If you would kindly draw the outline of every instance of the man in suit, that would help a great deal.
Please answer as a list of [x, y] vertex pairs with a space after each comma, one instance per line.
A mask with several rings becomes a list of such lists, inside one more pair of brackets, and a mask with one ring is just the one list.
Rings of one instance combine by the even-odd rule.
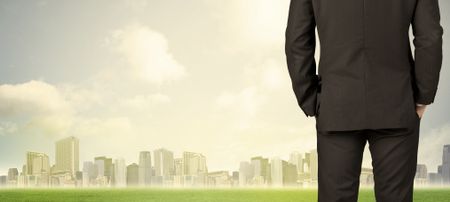
[[[319, 202], [344, 201], [357, 201], [362, 155], [367, 141], [371, 153], [377, 201], [386, 202], [413, 201], [413, 182], [416, 169], [419, 132], [419, 126], [426, 106], [434, 102], [442, 63], [442, 41], [443, 29], [440, 24], [439, 0], [291, 0], [287, 25], [285, 50], [288, 68], [293, 88], [299, 107], [307, 117], [316, 117], [318, 161], [318, 198]], [[317, 75], [314, 55], [316, 47], [315, 30], [316, 26], [320, 45], [320, 58]], [[410, 25], [414, 36], [413, 43], [415, 48], [413, 57], [410, 44], [409, 33]]]

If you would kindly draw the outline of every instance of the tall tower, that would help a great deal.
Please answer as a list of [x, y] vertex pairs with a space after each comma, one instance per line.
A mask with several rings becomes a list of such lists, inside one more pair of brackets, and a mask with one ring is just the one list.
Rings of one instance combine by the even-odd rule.
[[126, 177], [127, 181], [127, 185], [130, 186], [134, 186], [138, 185], [139, 171], [139, 166], [135, 163], [133, 163], [127, 166], [127, 173], [126, 171], [127, 176]]
[[270, 169], [269, 160], [268, 158], [264, 158], [261, 156], [251, 157], [251, 163], [253, 167], [254, 171], [253, 173], [253, 177], [261, 177], [264, 179], [264, 183], [267, 183], [269, 179], [270, 173]]
[[17, 182], [17, 181], [19, 174], [18, 169], [16, 168], [9, 168], [8, 172], [8, 176], [7, 180], [9, 181], [13, 181]]
[[118, 158], [120, 159], [115, 159], [114, 165], [114, 174], [115, 184], [113, 184], [117, 187], [125, 187], [127, 184], [127, 180], [126, 176], [127, 168], [126, 170], [125, 160], [122, 158]]
[[206, 163], [206, 158], [203, 154], [199, 153], [189, 152], [183, 152], [183, 175], [187, 178], [184, 182], [188, 184], [197, 185], [204, 185], [207, 183], [208, 171]]
[[45, 153], [31, 152], [27, 152], [26, 157], [26, 175], [30, 176], [30, 178], [27, 177], [26, 184], [29, 186], [49, 186], [50, 166], [48, 155], [44, 154]]
[[292, 152], [290, 155], [289, 163], [296, 165], [297, 169], [298, 174], [303, 172], [303, 158], [301, 153], [297, 152]]
[[317, 149], [311, 149], [309, 155], [309, 167], [310, 175], [312, 182], [316, 183], [318, 180], [318, 156]]
[[141, 151], [139, 157], [139, 185], [149, 185], [151, 182], [152, 167], [151, 162], [151, 155], [150, 151]]
[[207, 173], [206, 157], [203, 155], [199, 153], [189, 152], [185, 151], [184, 153], [183, 151], [183, 164], [184, 162], [183, 171], [183, 175], [197, 175]]
[[282, 186], [283, 184], [283, 161], [281, 158], [277, 157], [273, 157], [270, 164], [271, 166], [271, 185], [277, 187]]
[[109, 182], [113, 176], [113, 171], [112, 158], [108, 158], [104, 156], [99, 156], [101, 157], [96, 157], [94, 158], [95, 162], [95, 166], [97, 166], [97, 173], [99, 177], [106, 177], [107, 181], [108, 184]]
[[450, 145], [444, 145], [443, 149], [442, 164], [441, 169], [442, 175], [442, 179], [444, 184], [450, 184]]
[[65, 138], [60, 140], [55, 143], [56, 153], [56, 158], [55, 167], [58, 172], [65, 171], [69, 172], [73, 177], [78, 170], [79, 172], [79, 140], [72, 136], [71, 137]]
[[155, 166], [155, 176], [169, 176], [174, 175], [174, 161], [173, 152], [170, 151], [164, 148], [161, 148], [154, 151], [154, 155], [155, 163], [154, 168]]
[[246, 161], [242, 161], [241, 163], [240, 161], [238, 180], [239, 178], [239, 186], [243, 186], [247, 185], [250, 180], [253, 176], [254, 169], [251, 163], [250, 163]]
[[48, 155], [44, 154], [45, 153], [33, 152], [27, 152], [26, 157], [27, 161], [26, 168], [27, 169], [26, 174], [29, 175], [35, 175], [48, 174], [50, 170], [49, 161]]

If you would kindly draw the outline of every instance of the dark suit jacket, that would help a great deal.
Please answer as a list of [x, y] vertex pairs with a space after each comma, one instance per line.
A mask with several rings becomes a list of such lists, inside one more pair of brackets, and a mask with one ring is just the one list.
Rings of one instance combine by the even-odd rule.
[[[415, 110], [415, 103], [428, 104], [433, 103], [437, 89], [442, 60], [442, 41], [443, 29], [440, 24], [440, 14], [438, 0], [291, 0], [287, 25], [285, 50], [290, 78], [299, 106], [306, 116], [316, 116], [316, 130], [344, 130], [394, 128], [406, 127], [419, 118]], [[320, 42], [320, 58], [317, 76], [314, 55], [316, 46], [315, 31], [316, 26]], [[411, 24], [414, 37], [413, 42], [415, 49], [413, 59], [408, 32]]]

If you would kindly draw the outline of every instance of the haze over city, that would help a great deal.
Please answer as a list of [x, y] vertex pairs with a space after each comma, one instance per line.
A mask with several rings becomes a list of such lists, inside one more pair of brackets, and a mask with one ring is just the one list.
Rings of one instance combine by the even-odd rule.
[[[215, 0], [192, 0], [187, 3], [181, 0], [93, 1], [58, 1], [54, 0], [28, 1], [1, 1], [0, 9], [0, 96], [0, 175], [7, 175], [8, 168], [20, 168], [24, 163], [27, 151], [38, 151], [47, 154], [50, 159], [55, 159], [55, 141], [70, 136], [78, 137], [82, 145], [79, 156], [80, 162], [92, 161], [94, 157], [103, 156], [126, 159], [127, 163], [139, 161], [139, 152], [167, 148], [179, 156], [184, 151], [195, 151], [208, 157], [208, 170], [239, 170], [239, 162], [246, 161], [255, 156], [288, 158], [292, 151], [306, 152], [316, 148], [315, 120], [304, 116], [298, 106], [291, 88], [284, 55], [284, 34], [287, 18], [289, 0]], [[435, 101], [427, 110], [422, 119], [418, 163], [427, 165], [430, 172], [437, 172], [437, 168], [442, 162], [442, 146], [450, 143], [450, 87], [448, 61], [448, 44], [444, 43], [444, 59], [439, 89]], [[370, 155], [366, 146], [363, 167], [371, 168]], [[442, 25], [449, 28], [449, 13], [442, 12]], [[450, 8], [450, 1], [440, 1], [441, 8]], [[320, 48], [317, 48], [316, 59], [320, 58]], [[444, 32], [444, 42], [449, 37]]]
[[[239, 162], [239, 168], [235, 170], [209, 170], [206, 156], [197, 152], [185, 151], [179, 156], [165, 148], [159, 148], [152, 151], [139, 151], [139, 162], [129, 162], [123, 158], [111, 158], [104, 155], [95, 157], [89, 161], [84, 161], [81, 168], [79, 157], [80, 149], [80, 142], [78, 138], [71, 136], [55, 141], [55, 158], [53, 162], [46, 153], [31, 151], [26, 151], [26, 158], [23, 166], [8, 168], [8, 175], [0, 175], [0, 188], [59, 187], [74, 187], [78, 188], [101, 187], [164, 187], [168, 188], [181, 187], [220, 187], [224, 188], [241, 187], [276, 187], [317, 188], [318, 182], [318, 154], [316, 148], [306, 152], [291, 151], [288, 160], [277, 157], [268, 158], [261, 156], [253, 156], [248, 160]], [[438, 166], [438, 172], [429, 172], [426, 164], [418, 164], [414, 178], [415, 187], [437, 187], [450, 186], [450, 145], [443, 145], [442, 156], [442, 164]], [[359, 178], [360, 187], [367, 187], [374, 186], [374, 176], [373, 169], [362, 167]]]

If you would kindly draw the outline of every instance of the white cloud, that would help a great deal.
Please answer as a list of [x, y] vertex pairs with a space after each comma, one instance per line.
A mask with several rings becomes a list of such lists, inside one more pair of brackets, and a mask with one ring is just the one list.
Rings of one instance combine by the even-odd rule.
[[0, 122], [0, 136], [2, 135], [13, 134], [17, 132], [18, 128], [16, 123], [12, 122], [4, 121], [6, 122]]
[[71, 111], [71, 110], [68, 104], [60, 94], [58, 90], [53, 86], [42, 81], [37, 81], [33, 80], [28, 82], [20, 84], [14, 85], [8, 84], [0, 85], [0, 103], [2, 103], [0, 106], [0, 113], [3, 117], [6, 116], [12, 116], [24, 114], [44, 114], [59, 113], [63, 112], [67, 113]]
[[234, 5], [237, 9], [236, 15], [230, 19], [237, 23], [245, 39], [252, 40], [256, 42], [261, 42], [269, 44], [276, 44], [282, 42], [284, 39], [284, 32], [287, 20], [289, 1], [284, 0], [280, 1], [266, 0], [249, 0], [245, 1], [234, 1]]
[[254, 86], [249, 86], [237, 92], [224, 92], [217, 97], [216, 102], [216, 106], [220, 109], [218, 113], [221, 114], [225, 113], [229, 113], [231, 116], [230, 120], [233, 122], [234, 126], [243, 129], [250, 127], [255, 117], [261, 106], [265, 103], [267, 98], [262, 94], [258, 92], [258, 87]]
[[15, 85], [6, 84], [0, 86], [0, 115], [0, 123], [2, 129], [0, 133], [39, 133], [51, 135], [58, 135], [66, 133], [70, 127], [72, 123], [73, 110], [55, 87], [42, 81], [33, 81]]
[[78, 84], [62, 84], [58, 86], [58, 90], [70, 105], [77, 114], [84, 111], [89, 111], [96, 107], [105, 105], [105, 99], [106, 90], [102, 90], [94, 88], [90, 86], [85, 86]]
[[[252, 119], [262, 110], [263, 110], [265, 105], [270, 104], [270, 102], [275, 102], [271, 98], [272, 93], [283, 92], [290, 93], [290, 83], [287, 82], [288, 76], [287, 69], [282, 67], [282, 64], [274, 59], [268, 58], [261, 62], [250, 64], [243, 68], [243, 77], [242, 79], [246, 86], [245, 86], [240, 90], [234, 92], [228, 91], [222, 92], [216, 99], [215, 105], [220, 109], [224, 109], [229, 113], [234, 113], [234, 117], [230, 119], [234, 120], [238, 120], [240, 126], [245, 128], [250, 126], [252, 124]], [[253, 121], [257, 121], [261, 119], [255, 118]]]
[[[220, 38], [226, 42], [222, 42], [224, 49], [234, 52], [241, 50], [253, 51], [255, 47], [261, 47], [266, 48], [275, 46], [280, 47], [278, 46], [284, 42], [284, 33], [286, 28], [289, 4], [289, 0], [279, 0], [275, 1], [271, 0], [233, 0], [220, 2], [207, 0], [202, 1], [210, 8], [211, 14], [221, 25], [217, 34], [221, 34]], [[263, 49], [258, 49], [259, 53], [265, 50]]]
[[139, 24], [133, 24], [125, 28], [114, 31], [111, 36], [107, 38], [106, 42], [116, 51], [124, 56], [131, 68], [131, 72], [134, 77], [160, 85], [165, 82], [177, 80], [187, 75], [185, 67], [178, 62], [169, 51], [169, 48], [167, 38], [159, 32], [154, 31], [147, 27]]
[[[50, 136], [81, 135], [82, 136], [101, 136], [105, 134], [114, 135], [123, 135], [131, 132], [131, 122], [128, 116], [138, 118], [148, 114], [154, 105], [170, 102], [170, 98], [166, 95], [160, 93], [150, 94], [139, 94], [129, 97], [117, 93], [110, 95], [106, 95], [103, 91], [82, 86], [72, 85], [55, 86], [42, 81], [34, 81], [12, 85], [10, 84], [0, 85], [0, 128], [0, 135], [23, 134], [40, 134]], [[128, 113], [131, 109], [142, 113], [132, 115]]]

